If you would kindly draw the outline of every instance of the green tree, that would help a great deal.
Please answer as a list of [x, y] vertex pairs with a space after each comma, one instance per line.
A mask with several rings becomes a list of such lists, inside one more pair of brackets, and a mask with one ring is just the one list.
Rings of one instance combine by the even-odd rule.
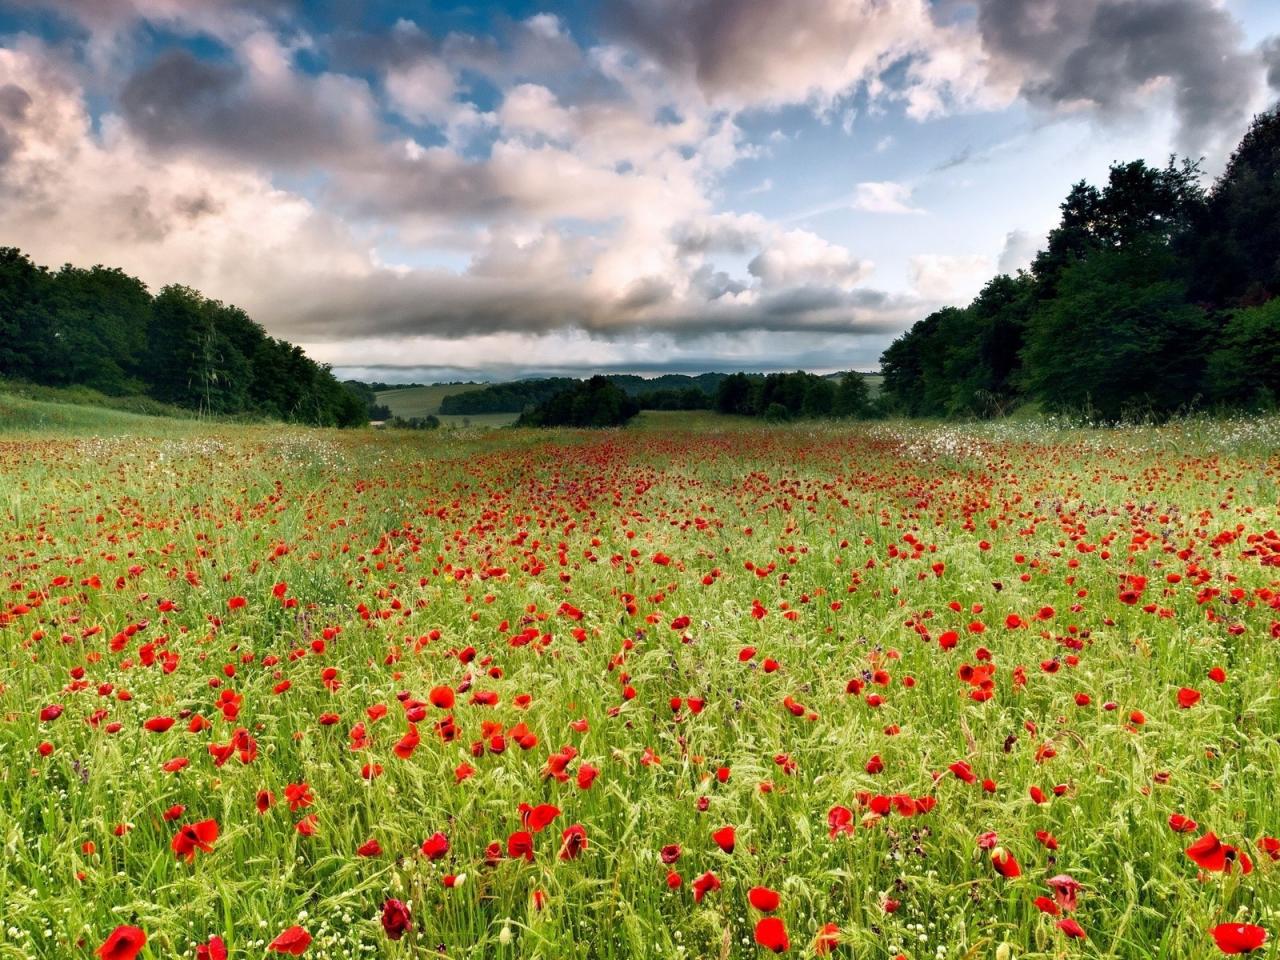
[[870, 397], [866, 379], [857, 372], [849, 371], [842, 376], [836, 389], [831, 413], [838, 417], [849, 418], [859, 418], [867, 415], [870, 407]]
[[1163, 415], [1194, 401], [1201, 389], [1204, 348], [1213, 325], [1204, 310], [1186, 301], [1186, 283], [1178, 274], [1179, 263], [1166, 245], [1154, 239], [1096, 253], [1064, 270], [1059, 280], [1057, 297], [1040, 305], [1031, 316], [1023, 358], [1027, 388], [1051, 410], [1092, 410], [1106, 419], [1119, 420], [1138, 408]]
[[1280, 296], [1262, 305], [1233, 311], [1209, 358], [1207, 380], [1209, 396], [1215, 401], [1233, 406], [1274, 408], [1280, 399], [1280, 324]]

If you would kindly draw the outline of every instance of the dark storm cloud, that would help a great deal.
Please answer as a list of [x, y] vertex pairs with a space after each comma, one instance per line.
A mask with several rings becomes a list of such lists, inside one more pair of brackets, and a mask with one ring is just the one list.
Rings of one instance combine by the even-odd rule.
[[799, 286], [761, 295], [751, 301], [730, 303], [713, 299], [671, 299], [669, 288], [642, 284], [642, 295], [630, 304], [601, 303], [573, 284], [445, 274], [400, 274], [381, 272], [364, 278], [305, 278], [264, 291], [256, 309], [273, 317], [273, 329], [281, 335], [308, 342], [331, 342], [357, 338], [394, 338], [421, 335], [454, 339], [512, 331], [539, 335], [572, 328], [606, 340], [634, 335], [639, 331], [665, 334], [678, 341], [714, 334], [759, 331], [844, 334], [879, 334], [890, 332], [928, 312], [929, 304], [917, 298], [864, 289], [848, 291], [818, 286]]
[[1269, 37], [1263, 44], [1261, 50], [1262, 56], [1267, 67], [1267, 81], [1273, 92], [1280, 94], [1280, 35]]
[[140, 20], [146, 20], [193, 27], [204, 33], [210, 26], [216, 30], [218, 22], [242, 18], [263, 18], [273, 20], [285, 20], [296, 14], [301, 7], [301, 0], [0, 0], [0, 6], [7, 5], [14, 8], [47, 10], [67, 20], [71, 20], [91, 29], [120, 29]]
[[4, 166], [22, 145], [16, 127], [25, 121], [32, 99], [25, 89], [11, 83], [0, 87], [0, 166]]
[[132, 131], [154, 148], [162, 150], [198, 149], [291, 169], [307, 169], [321, 165], [359, 162], [359, 156], [375, 138], [374, 104], [365, 83], [357, 79], [329, 74], [305, 78], [292, 72], [263, 78], [254, 76], [241, 64], [203, 60], [184, 50], [171, 50], [129, 78], [120, 96], [121, 111]]
[[1230, 13], [1210, 0], [978, 0], [978, 24], [986, 51], [1021, 80], [1021, 91], [1029, 101], [1047, 107], [1072, 106], [1085, 102], [1113, 115], [1134, 107], [1144, 87], [1158, 80], [1170, 81], [1180, 128], [1180, 147], [1194, 153], [1213, 145], [1221, 136], [1236, 136], [1247, 118], [1259, 80], [1258, 57], [1244, 48], [1242, 32]]

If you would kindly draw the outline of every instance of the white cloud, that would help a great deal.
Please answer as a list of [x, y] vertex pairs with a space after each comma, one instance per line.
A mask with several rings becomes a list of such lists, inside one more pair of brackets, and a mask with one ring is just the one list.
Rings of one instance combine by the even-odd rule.
[[910, 257], [908, 270], [910, 285], [922, 299], [944, 301], [964, 306], [992, 276], [995, 267], [990, 257], [979, 255], [949, 255], [925, 254]]
[[920, 214], [925, 212], [911, 205], [912, 195], [912, 188], [906, 185], [890, 181], [862, 182], [857, 184], [852, 204], [855, 209], [870, 212], [892, 214]]
[[750, 274], [759, 278], [765, 287], [804, 285], [822, 285], [849, 291], [871, 272], [872, 266], [870, 262], [856, 258], [845, 248], [828, 242], [816, 234], [803, 230], [791, 230], [775, 236], [764, 249], [749, 265]]

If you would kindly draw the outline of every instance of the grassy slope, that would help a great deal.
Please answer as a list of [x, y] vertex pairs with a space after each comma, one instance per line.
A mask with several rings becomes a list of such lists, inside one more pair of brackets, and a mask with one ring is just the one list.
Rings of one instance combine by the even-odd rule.
[[514, 422], [518, 415], [506, 413], [461, 415], [442, 415], [438, 412], [444, 396], [470, 392], [481, 389], [488, 384], [431, 384], [424, 386], [382, 391], [377, 394], [379, 402], [389, 407], [394, 415], [406, 418], [436, 415], [445, 426], [491, 428], [505, 426]]

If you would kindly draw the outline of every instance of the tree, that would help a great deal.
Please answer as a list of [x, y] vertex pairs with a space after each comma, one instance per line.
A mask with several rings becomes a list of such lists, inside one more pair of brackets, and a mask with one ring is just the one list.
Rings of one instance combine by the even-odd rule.
[[1255, 304], [1280, 294], [1280, 104], [1256, 117], [1210, 193], [1202, 220], [1184, 245], [1194, 262], [1191, 296], [1197, 300], [1221, 307]]
[[603, 427], [623, 425], [641, 411], [639, 402], [605, 377], [597, 375], [584, 382], [576, 382], [573, 386], [554, 395], [520, 416], [515, 425], [540, 427], [561, 426], [584, 427]]
[[1163, 415], [1193, 402], [1201, 390], [1204, 348], [1213, 325], [1204, 310], [1186, 301], [1186, 283], [1176, 273], [1177, 260], [1167, 246], [1154, 239], [1123, 248], [1100, 251], [1062, 271], [1057, 297], [1039, 306], [1032, 316], [1022, 357], [1028, 389], [1053, 411], [1092, 409], [1105, 419], [1120, 420], [1138, 408]]
[[725, 414], [748, 415], [753, 414], [752, 403], [753, 386], [749, 377], [742, 371], [729, 376], [722, 381], [717, 389], [715, 405], [718, 412]]
[[1262, 305], [1233, 311], [1208, 360], [1207, 386], [1211, 399], [1223, 404], [1253, 408], [1274, 408], [1280, 399], [1280, 351], [1276, 348], [1280, 341], [1280, 296]]
[[857, 372], [849, 371], [842, 376], [836, 389], [831, 413], [838, 417], [851, 418], [863, 417], [868, 414], [870, 406], [870, 397], [866, 379]]
[[49, 272], [43, 267], [37, 266], [17, 248], [0, 247], [0, 376], [35, 380], [40, 371], [48, 369], [49, 360], [51, 319], [48, 302], [52, 284]]

